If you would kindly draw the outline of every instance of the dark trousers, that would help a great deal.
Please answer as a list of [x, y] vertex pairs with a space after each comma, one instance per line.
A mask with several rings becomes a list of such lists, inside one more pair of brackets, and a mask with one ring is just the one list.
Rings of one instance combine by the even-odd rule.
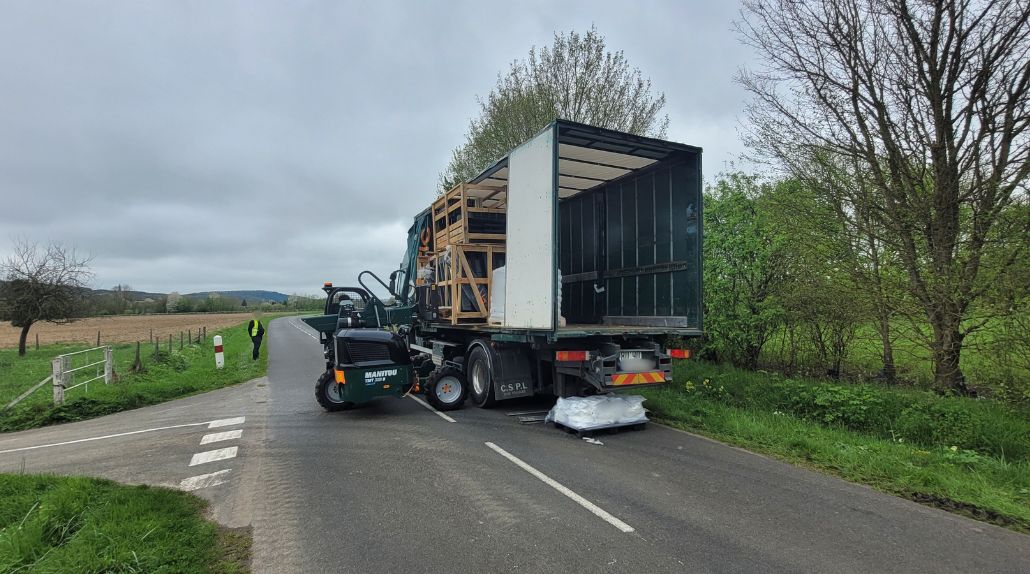
[[252, 357], [255, 361], [259, 356], [259, 352], [262, 340], [262, 334], [257, 336], [253, 336], [251, 337], [253, 344], [253, 350]]

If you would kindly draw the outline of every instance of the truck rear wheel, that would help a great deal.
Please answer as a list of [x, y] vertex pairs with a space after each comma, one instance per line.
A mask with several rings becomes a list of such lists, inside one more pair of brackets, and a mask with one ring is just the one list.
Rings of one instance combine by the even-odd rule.
[[441, 367], [432, 372], [424, 386], [424, 390], [427, 401], [435, 408], [440, 411], [448, 411], [460, 408], [465, 401], [468, 393], [468, 385], [464, 376], [458, 369], [451, 367]]
[[342, 390], [334, 379], [332, 371], [327, 370], [318, 378], [315, 388], [315, 397], [320, 406], [327, 411], [332, 412], [351, 409], [357, 405], [352, 402], [344, 401], [342, 397]]
[[493, 406], [496, 402], [493, 389], [493, 375], [487, 353], [482, 347], [476, 346], [470, 354], [467, 371], [470, 384], [470, 393], [474, 404], [481, 408], [488, 408]]

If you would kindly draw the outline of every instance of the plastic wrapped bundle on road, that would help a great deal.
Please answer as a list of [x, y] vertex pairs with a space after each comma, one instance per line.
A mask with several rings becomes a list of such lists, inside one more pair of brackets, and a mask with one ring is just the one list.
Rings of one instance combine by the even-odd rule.
[[609, 394], [584, 397], [559, 398], [545, 420], [579, 432], [638, 425], [648, 422], [643, 404], [645, 397], [637, 395], [620, 395]]

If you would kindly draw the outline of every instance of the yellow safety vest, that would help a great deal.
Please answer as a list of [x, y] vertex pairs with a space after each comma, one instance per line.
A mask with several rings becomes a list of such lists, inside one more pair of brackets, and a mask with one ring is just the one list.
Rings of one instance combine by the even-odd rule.
[[260, 325], [260, 322], [256, 320], [252, 320], [251, 324], [250, 335], [255, 338], [258, 334]]

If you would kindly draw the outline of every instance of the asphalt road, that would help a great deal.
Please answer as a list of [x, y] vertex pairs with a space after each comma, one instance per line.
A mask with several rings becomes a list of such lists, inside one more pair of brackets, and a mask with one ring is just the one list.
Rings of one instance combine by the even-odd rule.
[[[193, 475], [222, 473], [213, 485], [194, 491], [212, 500], [214, 517], [231, 526], [254, 525], [254, 572], [1029, 572], [1030, 537], [937, 510], [655, 424], [646, 430], [598, 437], [605, 444], [597, 446], [542, 425], [519, 425], [503, 406], [488, 411], [470, 407], [449, 413], [452, 423], [412, 399], [384, 399], [352, 412], [326, 413], [313, 400], [313, 383], [322, 366], [321, 349], [312, 333], [294, 317], [275, 320], [268, 336], [270, 359], [267, 380], [88, 422], [0, 437], [0, 471], [16, 470], [98, 474], [124, 481], [183, 486]], [[68, 445], [12, 451], [77, 437], [106, 435], [177, 424], [193, 425]], [[231, 458], [188, 466], [194, 454], [225, 445], [239, 446]], [[203, 436], [231, 429], [243, 431], [234, 439], [199, 446]], [[246, 420], [212, 430], [210, 421], [240, 421]]]

